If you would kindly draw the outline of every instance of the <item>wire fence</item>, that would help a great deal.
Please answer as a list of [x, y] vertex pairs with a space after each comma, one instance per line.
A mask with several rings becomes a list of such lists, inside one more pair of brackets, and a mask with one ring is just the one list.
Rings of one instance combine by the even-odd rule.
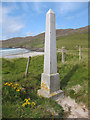
[[59, 55], [58, 53], [57, 59], [62, 61], [62, 63], [64, 63], [66, 59], [67, 55], [77, 56], [79, 61], [80, 61], [85, 58], [88, 60], [88, 48], [81, 48], [81, 46], [79, 46], [79, 48], [71, 50], [68, 50], [64, 47], [61, 48], [63, 49], [57, 49], [57, 52], [62, 54]]

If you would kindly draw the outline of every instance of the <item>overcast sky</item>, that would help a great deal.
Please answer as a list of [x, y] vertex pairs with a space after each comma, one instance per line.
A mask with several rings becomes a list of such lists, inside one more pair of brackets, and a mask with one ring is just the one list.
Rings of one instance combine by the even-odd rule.
[[1, 38], [6, 39], [10, 38], [15, 37], [32, 36], [43, 32], [45, 31], [45, 23], [46, 15], [47, 11], [51, 8], [54, 12], [56, 16], [56, 27], [57, 29], [78, 28], [83, 27], [88, 25], [88, 2], [45, 2], [47, 3], [43, 2], [3, 2], [1, 7], [1, 5], [0, 4], [0, 8], [2, 7], [2, 11], [0, 9], [0, 14], [1, 16], [1, 12], [2, 13], [2, 19], [1, 19], [0, 20], [0, 28], [2, 24], [2, 37], [1, 34], [1, 29], [0, 32], [0, 37], [1, 41], [3, 39]]

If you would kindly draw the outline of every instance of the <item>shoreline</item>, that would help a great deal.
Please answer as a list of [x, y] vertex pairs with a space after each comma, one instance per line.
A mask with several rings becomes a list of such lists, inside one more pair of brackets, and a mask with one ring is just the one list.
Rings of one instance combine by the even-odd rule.
[[[9, 59], [14, 58], [21, 58], [19, 57], [28, 58], [30, 55], [31, 57], [39, 55], [44, 55], [44, 52], [35, 50], [36, 49], [32, 50], [31, 48], [31, 50], [27, 48], [24, 47], [24, 48], [21, 47], [20, 49], [27, 49], [29, 51], [20, 53], [15, 53], [4, 55], [2, 53], [0, 54], [0, 58], [11, 58]], [[14, 47], [10, 49], [15, 49], [19, 48], [20, 47]], [[7, 48], [9, 49], [11, 48]]]
[[[34, 48], [22, 47], [11, 47], [11, 49], [19, 48], [24, 49], [26, 49], [30, 51], [40, 52], [44, 52], [44, 48]], [[9, 50], [9, 47], [0, 47], [1, 49], [4, 48], [8, 48]]]
[[44, 55], [44, 52], [42, 52], [30, 51], [31, 52], [21, 53], [9, 55], [4, 55], [6, 56], [2, 55], [1, 54], [0, 58], [10, 58], [8, 59], [17, 58], [23, 58], [21, 57], [26, 58], [30, 57], [29, 56], [33, 57], [34, 56], [40, 55]]

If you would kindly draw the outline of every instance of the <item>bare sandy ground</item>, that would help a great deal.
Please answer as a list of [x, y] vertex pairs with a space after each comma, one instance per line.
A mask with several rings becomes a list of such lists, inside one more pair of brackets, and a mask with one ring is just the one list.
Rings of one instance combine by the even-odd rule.
[[84, 106], [86, 105], [81, 104], [77, 104], [74, 99], [72, 99], [68, 96], [69, 97], [65, 96], [64, 97], [56, 100], [58, 104], [59, 104], [63, 107], [66, 118], [88, 118], [88, 111], [86, 107]]
[[22, 57], [27, 58], [30, 56], [33, 57], [31, 56], [44, 55], [44, 52], [35, 52], [33, 51], [31, 52], [19, 54], [8, 55], [2, 56], [4, 55], [0, 56], [2, 58], [11, 58], [9, 59], [14, 58], [18, 58]]

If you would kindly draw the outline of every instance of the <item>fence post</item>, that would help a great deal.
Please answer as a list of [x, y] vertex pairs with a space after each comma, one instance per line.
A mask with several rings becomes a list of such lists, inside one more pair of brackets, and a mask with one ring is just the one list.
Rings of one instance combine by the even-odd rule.
[[79, 46], [79, 61], [81, 61], [81, 46]]
[[31, 58], [31, 56], [29, 56], [26, 69], [25, 76], [26, 78], [28, 75], [28, 71]]
[[65, 47], [62, 47], [62, 63], [65, 63]]

